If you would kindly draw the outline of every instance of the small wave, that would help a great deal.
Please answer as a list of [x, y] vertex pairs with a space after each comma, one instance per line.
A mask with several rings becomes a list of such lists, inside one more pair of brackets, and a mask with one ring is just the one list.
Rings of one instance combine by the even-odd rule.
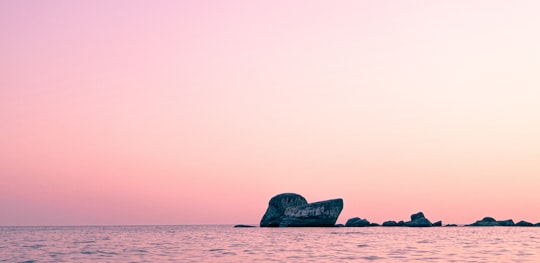
[[360, 257], [363, 259], [371, 261], [377, 260], [384, 259], [383, 257], [373, 256], [369, 256], [365, 257]]
[[23, 246], [23, 247], [35, 249], [37, 249], [47, 246], [42, 244], [41, 244], [37, 244], [35, 245]]
[[79, 244], [85, 244], [90, 243], [94, 243], [97, 241], [90, 240], [88, 241], [76, 241], [72, 243]]

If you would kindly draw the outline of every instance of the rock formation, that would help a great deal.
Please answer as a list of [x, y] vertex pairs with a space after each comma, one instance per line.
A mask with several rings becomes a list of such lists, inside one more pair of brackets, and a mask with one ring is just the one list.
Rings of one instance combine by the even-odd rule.
[[260, 224], [261, 227], [325, 227], [334, 226], [343, 208], [343, 199], [335, 199], [311, 203], [307, 203], [306, 199], [300, 195], [292, 193], [284, 193], [275, 196], [270, 199], [268, 208], [262, 218]]

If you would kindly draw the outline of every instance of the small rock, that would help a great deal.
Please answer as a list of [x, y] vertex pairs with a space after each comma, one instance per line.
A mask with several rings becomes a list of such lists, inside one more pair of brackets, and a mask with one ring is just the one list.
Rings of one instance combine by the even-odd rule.
[[500, 223], [495, 220], [494, 218], [490, 217], [485, 217], [481, 220], [479, 220], [472, 224], [466, 226], [500, 226]]
[[515, 226], [523, 226], [528, 227], [533, 226], [535, 225], [529, 222], [525, 221], [522, 220], [515, 224]]
[[407, 222], [404, 223], [405, 226], [410, 227], [431, 227], [432, 225], [432, 223], [424, 216], [423, 212], [419, 212], [415, 214], [412, 214], [411, 217], [411, 221]]
[[421, 218], [416, 218], [415, 220], [411, 221], [405, 223], [405, 226], [412, 227], [431, 227], [432, 225], [432, 224], [427, 218], [423, 217]]
[[234, 228], [251, 228], [256, 227], [252, 225], [248, 225], [240, 224], [239, 225], [235, 225]]
[[448, 224], [444, 226], [448, 227], [457, 227], [457, 225], [455, 224]]
[[371, 224], [368, 226], [373, 227], [381, 226], [377, 223], [369, 223]]
[[382, 226], [389, 227], [397, 226], [397, 222], [395, 221], [390, 220], [390, 221], [383, 222]]
[[347, 221], [345, 225], [347, 227], [365, 227], [370, 226], [370, 222], [368, 220], [359, 218], [360, 217], [355, 217], [348, 220]]
[[442, 221], [436, 221], [438, 222], [434, 222], [432, 225], [432, 226], [437, 227], [441, 227], [442, 225]]
[[507, 219], [509, 220], [501, 220], [496, 222], [498, 222], [500, 226], [514, 226], [515, 224], [513, 220], [511, 219]]
[[424, 214], [422, 213], [424, 212], [419, 212], [415, 214], [412, 214], [410, 218], [411, 218], [411, 221], [413, 221], [419, 218], [425, 218]]
[[405, 224], [405, 222], [401, 220], [402, 221], [397, 222], [397, 226], [404, 226]]

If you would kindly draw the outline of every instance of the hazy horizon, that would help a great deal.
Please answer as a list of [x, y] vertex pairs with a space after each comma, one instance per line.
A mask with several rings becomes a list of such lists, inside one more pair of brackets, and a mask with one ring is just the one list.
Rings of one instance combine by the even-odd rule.
[[282, 192], [300, 193], [310, 202], [343, 197], [344, 207], [339, 223], [356, 216], [380, 223], [389, 220], [406, 220], [414, 212], [423, 211], [428, 219], [445, 223], [468, 224], [485, 217], [539, 222], [540, 178], [540, 33], [539, 1], [186, 1], [5, 1], [0, 2], [0, 139], [0, 225], [107, 225], [220, 224], [259, 223], [270, 198]]

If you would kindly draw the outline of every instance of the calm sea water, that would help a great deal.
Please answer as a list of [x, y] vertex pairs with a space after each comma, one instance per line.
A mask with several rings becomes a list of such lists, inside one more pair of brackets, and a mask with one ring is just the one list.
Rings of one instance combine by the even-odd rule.
[[485, 227], [393, 228], [376, 227], [368, 228], [234, 228], [229, 225], [216, 225], [212, 226], [116, 226], [52, 227], [0, 227], [0, 262], [254, 262], [407, 262], [411, 261], [428, 262], [540, 262], [540, 228], [528, 227]]

